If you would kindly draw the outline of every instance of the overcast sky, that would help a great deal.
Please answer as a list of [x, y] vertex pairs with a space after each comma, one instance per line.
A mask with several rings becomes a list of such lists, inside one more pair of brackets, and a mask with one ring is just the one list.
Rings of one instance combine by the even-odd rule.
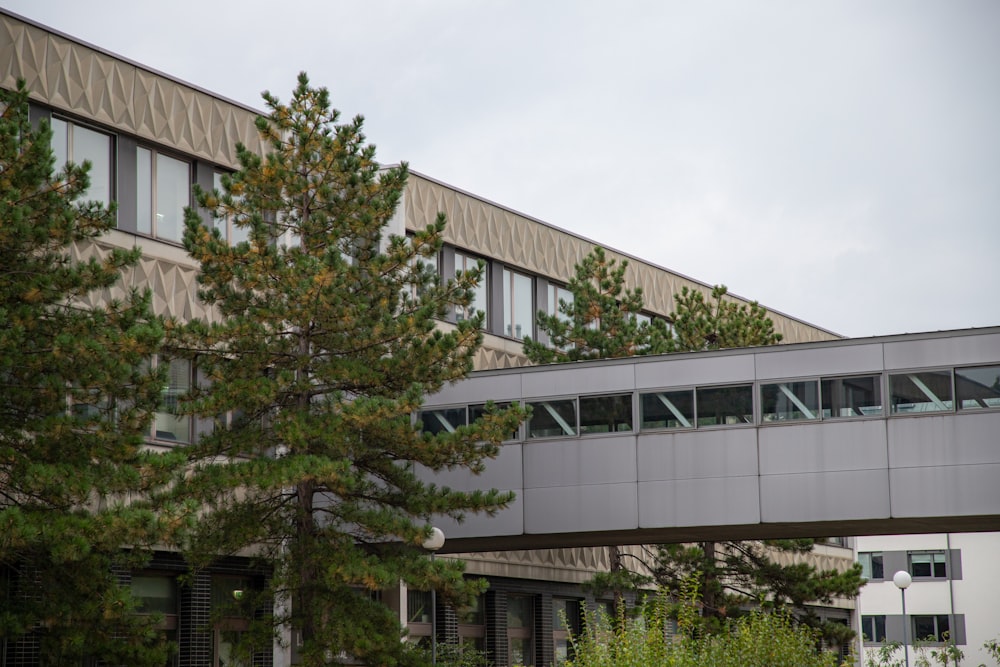
[[259, 93], [266, 88], [286, 101], [300, 70], [328, 89], [346, 117], [362, 113], [381, 162], [407, 161], [413, 169], [485, 198], [710, 284], [725, 283], [731, 291], [833, 331], [854, 337], [1000, 324], [1000, 3], [995, 0], [610, 2], [428, 0], [224, 1], [0, 0], [0, 4], [16, 13], [239, 102], [263, 109]]

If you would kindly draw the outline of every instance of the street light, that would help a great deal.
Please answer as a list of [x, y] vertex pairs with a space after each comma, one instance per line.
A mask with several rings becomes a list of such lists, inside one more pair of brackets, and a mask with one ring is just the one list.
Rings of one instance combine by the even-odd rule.
[[[431, 527], [431, 534], [423, 543], [423, 548], [430, 552], [431, 562], [433, 563], [435, 557], [435, 553], [442, 548], [445, 542], [445, 537], [443, 531], [437, 527]], [[432, 665], [436, 665], [436, 587], [432, 587], [431, 591], [432, 601], [432, 633], [431, 637], [432, 649]]]
[[893, 582], [897, 588], [901, 590], [902, 604], [903, 626], [904, 666], [909, 667], [908, 654], [907, 623], [905, 600], [905, 592], [912, 582], [912, 578], [909, 572], [901, 570], [895, 573], [893, 577]]

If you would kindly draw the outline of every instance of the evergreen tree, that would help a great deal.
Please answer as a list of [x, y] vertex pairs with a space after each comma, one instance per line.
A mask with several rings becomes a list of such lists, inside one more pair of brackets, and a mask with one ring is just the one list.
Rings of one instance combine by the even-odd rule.
[[0, 434], [0, 633], [11, 651], [20, 643], [37, 644], [44, 664], [80, 664], [85, 656], [99, 656], [112, 664], [163, 665], [167, 649], [151, 626], [155, 619], [137, 615], [129, 590], [118, 585], [113, 569], [139, 566], [148, 554], [147, 547], [168, 532], [172, 519], [155, 515], [142, 502], [125, 500], [150, 491], [162, 476], [168, 460], [142, 448], [158, 400], [163, 378], [145, 362], [157, 351], [164, 335], [163, 323], [151, 314], [149, 295], [132, 290], [121, 300], [107, 299], [108, 291], [139, 258], [139, 251], [114, 249], [91, 254], [89, 260], [73, 261], [70, 248], [95, 248], [97, 239], [115, 226], [115, 212], [96, 202], [85, 202], [89, 164], [61, 166], [56, 173], [49, 125], [45, 120], [34, 130], [29, 121], [28, 95], [22, 80], [15, 91], [0, 91]]
[[[629, 356], [665, 352], [684, 352], [777, 344], [781, 339], [765, 309], [756, 302], [740, 304], [728, 299], [726, 286], [715, 286], [707, 299], [703, 292], [685, 287], [675, 296], [669, 331], [664, 321], [638, 322], [635, 316], [644, 307], [640, 288], [625, 289], [624, 278], [625, 261], [616, 268], [601, 248], [597, 248], [579, 263], [567, 288], [573, 296], [572, 303], [560, 302], [557, 317], [538, 312], [539, 328], [549, 334], [550, 347], [536, 341], [525, 342], [525, 352], [535, 363]], [[681, 595], [681, 584], [697, 572], [706, 629], [717, 630], [723, 626], [719, 621], [750, 601], [765, 600], [768, 605], [791, 605], [800, 620], [821, 627], [828, 641], [837, 642], [853, 636], [850, 628], [831, 622], [821, 622], [805, 605], [828, 602], [835, 596], [854, 597], [863, 583], [857, 564], [844, 572], [817, 569], [801, 558], [813, 550], [814, 540], [772, 540], [761, 542], [734, 541], [658, 546], [651, 549], [647, 564], [631, 570], [618, 547], [611, 547], [611, 572], [597, 574], [590, 584], [593, 589], [617, 593], [653, 582], [672, 594]]]
[[193, 468], [177, 483], [176, 494], [198, 500], [206, 512], [185, 550], [196, 567], [206, 565], [227, 554], [254, 554], [270, 572], [259, 591], [247, 591], [238, 604], [254, 620], [237, 651], [269, 650], [274, 635], [289, 627], [299, 642], [302, 665], [332, 665], [343, 652], [373, 665], [404, 664], [419, 659], [400, 642], [402, 629], [395, 613], [374, 599], [372, 592], [405, 584], [461, 601], [480, 590], [480, 582], [463, 580], [461, 563], [447, 559], [430, 560], [420, 546], [430, 534], [431, 516], [498, 511], [512, 495], [494, 490], [465, 493], [421, 482], [418, 470], [464, 467], [477, 472], [523, 416], [518, 408], [491, 412], [476, 424], [433, 436], [411, 423], [424, 395], [466, 375], [481, 339], [481, 315], [445, 328], [438, 324], [452, 307], [469, 305], [479, 271], [469, 271], [453, 281], [440, 281], [432, 262], [442, 246], [443, 216], [409, 238], [384, 233], [404, 191], [407, 167], [381, 169], [363, 134], [361, 117], [342, 124], [325, 88], [312, 88], [303, 73], [287, 105], [265, 92], [269, 114], [256, 123], [270, 150], [264, 157], [237, 146], [240, 170], [222, 179], [222, 191], [195, 191], [200, 206], [248, 231], [249, 240], [230, 247], [193, 209], [187, 212], [184, 245], [200, 265], [200, 297], [217, 316], [190, 322], [179, 330], [175, 346], [195, 360], [201, 381], [182, 409], [216, 423], [188, 450]]

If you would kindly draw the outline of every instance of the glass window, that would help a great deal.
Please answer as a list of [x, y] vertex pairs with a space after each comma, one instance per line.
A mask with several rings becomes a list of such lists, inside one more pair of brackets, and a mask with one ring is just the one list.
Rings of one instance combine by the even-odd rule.
[[662, 391], [641, 395], [641, 429], [676, 428], [691, 428], [694, 424], [694, 393], [691, 389], [678, 391]]
[[696, 395], [697, 425], [702, 426], [749, 424], [753, 422], [752, 397], [752, 385], [740, 385], [735, 386], [696, 388]]
[[457, 617], [459, 641], [461, 645], [470, 647], [479, 650], [485, 650], [485, 605], [484, 596], [480, 594], [470, 606], [458, 608], [456, 612]]
[[[215, 219], [215, 224], [220, 230], [224, 239], [231, 245], [236, 245], [244, 241], [248, 241], [250, 232], [249, 227], [239, 226], [234, 221], [234, 216], [230, 215]], [[220, 172], [214, 172], [213, 177], [213, 188], [223, 195], [223, 188], [222, 179], [224, 174]]]
[[1000, 408], [1000, 366], [955, 369], [955, 381], [958, 404], [962, 410], [990, 408]]
[[[474, 289], [472, 301], [466, 308], [456, 308], [456, 317], [458, 321], [469, 319], [477, 311], [482, 311], [484, 315], [488, 312], [487, 305], [488, 283], [488, 273], [484, 265], [478, 284]], [[479, 259], [459, 252], [455, 252], [455, 267], [456, 273], [469, 271], [477, 268]], [[484, 316], [483, 327], [488, 326], [488, 318]]]
[[161, 394], [161, 410], [156, 412], [154, 422], [154, 437], [159, 440], [165, 440], [185, 443], [190, 442], [191, 420], [189, 416], [176, 414], [180, 398], [190, 390], [191, 384], [191, 361], [183, 359], [174, 359], [169, 361], [168, 382]]
[[878, 416], [882, 414], [881, 383], [881, 376], [877, 375], [867, 376], [832, 378], [824, 378], [821, 383], [821, 388], [823, 411], [823, 418], [835, 418], [865, 416]]
[[163, 239], [178, 242], [182, 240], [184, 225], [184, 208], [190, 204], [190, 169], [188, 163], [143, 147], [137, 147], [137, 230]]
[[575, 599], [553, 598], [552, 603], [553, 618], [552, 616], [553, 638], [555, 663], [559, 665], [568, 661], [570, 657], [570, 635], [579, 635], [582, 627], [580, 608], [581, 602]]
[[422, 431], [434, 434], [444, 432], [453, 433], [457, 427], [466, 425], [466, 407], [460, 407], [437, 409], [421, 411], [418, 415], [418, 419], [422, 424]]
[[814, 381], [797, 381], [761, 385], [761, 400], [762, 422], [801, 420], [810, 420], [819, 418], [819, 404], [818, 383]]
[[627, 394], [617, 395], [580, 397], [579, 401], [580, 411], [580, 434], [597, 433], [626, 432], [632, 431], [632, 394]]
[[929, 552], [925, 553], [909, 553], [910, 572], [913, 577], [936, 578], [947, 578], [946, 554], [942, 552]]
[[570, 321], [571, 317], [565, 314], [564, 310], [560, 306], [560, 301], [565, 302], [570, 308], [574, 302], [574, 294], [564, 287], [549, 283], [548, 287], [547, 306], [546, 310], [549, 315], [558, 315], [564, 321]]
[[528, 596], [508, 596], [507, 625], [510, 663], [516, 665], [534, 665], [533, 640], [533, 599]]
[[951, 372], [947, 370], [940, 371], [927, 371], [890, 375], [889, 382], [891, 414], [905, 414], [946, 411], [953, 410]]
[[68, 161], [79, 165], [88, 160], [91, 164], [89, 175], [90, 183], [88, 189], [79, 197], [79, 201], [97, 201], [107, 206], [112, 202], [112, 139], [109, 135], [54, 117], [51, 123], [53, 133], [52, 146], [56, 161], [56, 170], [61, 169]]
[[560, 399], [529, 403], [532, 413], [528, 423], [529, 437], [534, 438], [568, 436], [576, 436], [576, 401], [572, 399]]
[[139, 610], [144, 613], [157, 613], [169, 615], [177, 615], [178, 603], [176, 584], [174, 578], [167, 576], [143, 575], [134, 575], [131, 584], [132, 593], [138, 603]]
[[880, 552], [859, 552], [858, 556], [859, 562], [862, 567], [862, 577], [868, 580], [884, 580], [884, 575], [883, 554]]
[[430, 591], [426, 591], [407, 589], [407, 608], [408, 622], [413, 623], [432, 623], [432, 596]]
[[949, 615], [914, 615], [912, 618], [913, 632], [912, 636], [916, 641], [931, 642], [943, 642], [948, 641], [950, 632]]
[[534, 310], [533, 303], [533, 279], [526, 275], [503, 268], [503, 333], [507, 336], [520, 339], [528, 335], [533, 335]]
[[[487, 411], [487, 404], [473, 404], [468, 407], [469, 413], [469, 424], [473, 423], [483, 416]], [[510, 402], [496, 402], [493, 409], [496, 412], [503, 412], [513, 404]], [[514, 429], [505, 440], [516, 440], [519, 436], [519, 431]]]
[[863, 615], [861, 623], [861, 630], [864, 643], [880, 643], [885, 642], [886, 638], [885, 623], [886, 619], [886, 615]]

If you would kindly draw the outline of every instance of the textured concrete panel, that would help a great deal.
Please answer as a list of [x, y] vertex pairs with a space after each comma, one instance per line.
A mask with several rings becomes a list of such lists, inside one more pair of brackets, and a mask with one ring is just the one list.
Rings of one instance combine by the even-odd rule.
[[523, 445], [524, 472], [524, 488], [636, 482], [636, 452], [635, 435], [609, 437], [589, 437], [576, 440], [553, 440], [542, 442], [531, 442]]
[[681, 387], [700, 384], [743, 383], [752, 381], [754, 377], [754, 359], [752, 354], [718, 354], [716, 355], [683, 355], [659, 357], [655, 360], [640, 360], [635, 365], [635, 383], [637, 388]]
[[889, 463], [894, 468], [937, 466], [967, 464], [1000, 463], [1000, 412], [992, 412], [948, 414], [937, 416], [904, 417], [888, 419], [889, 449]]
[[756, 374], [758, 379], [769, 379], [831, 375], [841, 375], [872, 372], [880, 372], [882, 368], [882, 346], [877, 344], [847, 345], [842, 347], [826, 348], [816, 348], [810, 347], [786, 350], [780, 350], [780, 346], [776, 348], [762, 349], [756, 353]]
[[1000, 357], [1000, 334], [990, 334], [949, 336], [929, 338], [918, 340], [906, 340], [884, 343], [885, 369], [905, 369], [921, 367], [965, 365], [996, 362]]
[[634, 387], [633, 365], [626, 363], [617, 364], [550, 366], [541, 371], [526, 371], [522, 376], [522, 389], [524, 398], [566, 395], [625, 392], [631, 392]]
[[947, 466], [892, 469], [890, 473], [892, 517], [928, 517], [990, 514], [995, 515], [1000, 513], [1000, 464]]
[[889, 514], [889, 493], [887, 472], [883, 469], [780, 475], [771, 475], [760, 478], [761, 520], [766, 523], [851, 520], [887, 518]]
[[532, 534], [593, 531], [634, 530], [638, 526], [637, 492], [635, 483], [540, 488], [523, 490], [525, 533]]
[[870, 469], [885, 469], [888, 465], [885, 421], [881, 419], [851, 421], [833, 421], [764, 427], [759, 428], [760, 473], [764, 475], [809, 472], [822, 472]]
[[639, 523], [641, 528], [756, 524], [760, 522], [758, 480], [757, 476], [639, 482]]
[[637, 446], [639, 481], [735, 477], [756, 475], [758, 470], [757, 431], [751, 427], [674, 433], [648, 433], [640, 435]]

